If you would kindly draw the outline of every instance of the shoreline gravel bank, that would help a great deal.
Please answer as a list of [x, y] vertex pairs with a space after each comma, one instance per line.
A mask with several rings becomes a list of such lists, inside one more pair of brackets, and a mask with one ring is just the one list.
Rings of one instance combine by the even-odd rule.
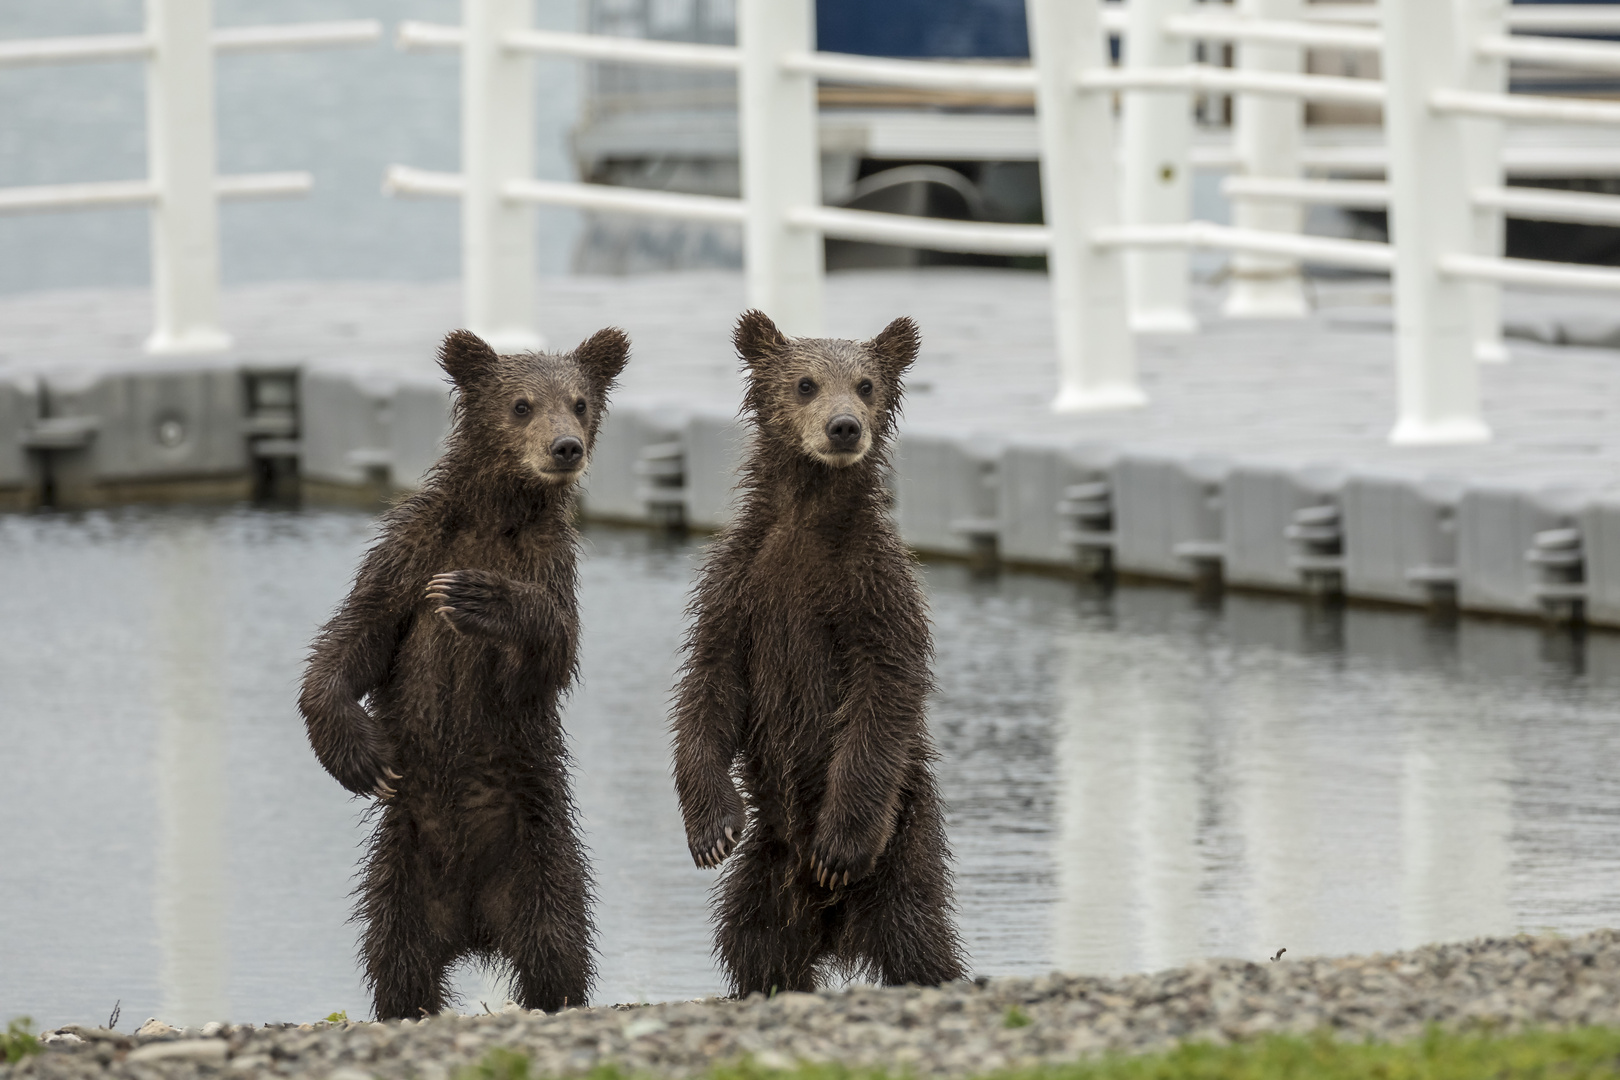
[[8, 1066], [0, 1058], [0, 1080], [73, 1080], [104, 1076], [139, 1080], [206, 1075], [308, 1077], [324, 1080], [447, 1080], [497, 1046], [521, 1050], [531, 1057], [530, 1076], [575, 1075], [610, 1063], [634, 1074], [691, 1077], [715, 1064], [747, 1057], [772, 1070], [817, 1061], [954, 1079], [1024, 1065], [1067, 1062], [1106, 1051], [1145, 1052], [1185, 1041], [1227, 1042], [1272, 1033], [1304, 1034], [1322, 1027], [1345, 1039], [1405, 1040], [1428, 1027], [1512, 1029], [1620, 1024], [1620, 931], [1604, 930], [1573, 938], [1523, 936], [1426, 947], [1402, 953], [1271, 962], [1209, 961], [1153, 974], [1105, 978], [1056, 974], [1038, 978], [993, 978], [935, 989], [858, 987], [815, 994], [573, 1009], [551, 1016], [510, 1008], [496, 1015], [434, 1017], [418, 1022], [211, 1026], [182, 1032], [151, 1023], [134, 1035], [75, 1025], [44, 1034], [42, 1052]]

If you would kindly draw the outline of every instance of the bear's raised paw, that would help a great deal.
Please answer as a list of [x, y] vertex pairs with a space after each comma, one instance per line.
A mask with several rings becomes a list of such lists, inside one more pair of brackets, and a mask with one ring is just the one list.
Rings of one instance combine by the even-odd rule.
[[509, 588], [505, 580], [498, 575], [486, 571], [462, 570], [438, 574], [431, 578], [425, 593], [426, 598], [436, 606], [435, 611], [458, 632], [490, 637], [501, 636], [503, 617], [510, 604]]

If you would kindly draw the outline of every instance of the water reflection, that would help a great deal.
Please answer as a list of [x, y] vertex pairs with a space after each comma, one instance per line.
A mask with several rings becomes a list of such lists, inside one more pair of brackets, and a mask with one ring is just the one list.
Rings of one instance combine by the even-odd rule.
[[226, 994], [225, 739], [227, 704], [221, 687], [223, 614], [212, 598], [218, 594], [217, 568], [208, 532], [202, 522], [191, 522], [152, 548], [152, 665], [159, 718], [155, 781], [160, 831], [156, 914], [162, 957], [160, 976], [162, 1015], [173, 1023], [193, 1026], [231, 1016]]
[[[1230, 595], [1212, 606], [1181, 590], [1133, 587], [1101, 595], [1057, 580], [1013, 574], [984, 579], [948, 563], [923, 568], [936, 622], [938, 690], [932, 712], [958, 870], [960, 922], [978, 973], [1151, 970], [1201, 957], [1368, 951], [1519, 929], [1579, 930], [1620, 923], [1620, 782], [1610, 764], [1619, 748], [1620, 637], [1554, 635], [1530, 626], [1466, 620], [1448, 629], [1409, 612], [1313, 609], [1282, 600]], [[313, 762], [293, 702], [306, 642], [344, 591], [373, 524], [356, 513], [134, 510], [73, 516], [1, 517], [0, 736], [9, 753], [0, 811], [36, 858], [0, 862], [0, 1017], [28, 1012], [44, 1023], [102, 1019], [117, 997], [129, 1018], [308, 1020], [338, 1009], [365, 1013], [347, 897], [365, 830], [361, 812]], [[719, 992], [706, 918], [711, 876], [690, 866], [671, 786], [664, 715], [697, 548], [630, 531], [592, 530], [582, 570], [583, 680], [566, 707], [582, 821], [599, 882], [600, 1000], [670, 999]], [[499, 1007], [505, 987], [470, 968], [458, 980], [466, 1008]]]

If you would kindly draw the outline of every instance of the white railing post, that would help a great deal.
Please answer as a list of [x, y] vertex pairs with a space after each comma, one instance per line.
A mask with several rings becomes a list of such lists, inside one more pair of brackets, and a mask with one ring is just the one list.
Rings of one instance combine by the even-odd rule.
[[1440, 272], [1441, 257], [1471, 252], [1473, 243], [1470, 177], [1462, 126], [1455, 114], [1430, 107], [1435, 90], [1457, 86], [1461, 73], [1462, 44], [1453, 3], [1423, 1], [1383, 3], [1383, 65], [1387, 94], [1384, 123], [1391, 193], [1391, 238], [1395, 248], [1396, 349], [1398, 418], [1389, 440], [1398, 445], [1451, 444], [1487, 441], [1490, 432], [1481, 419], [1479, 386], [1468, 283]]
[[536, 327], [537, 280], [535, 222], [531, 205], [504, 198], [503, 190], [507, 182], [532, 179], [534, 154], [534, 96], [531, 59], [503, 46], [506, 34], [532, 29], [532, 0], [463, 0], [462, 101], [462, 228], [464, 313], [469, 327], [499, 352], [517, 352], [541, 348], [544, 342]]
[[[1501, 94], [1508, 92], [1506, 59], [1483, 54], [1476, 46], [1483, 38], [1506, 36], [1506, 0], [1454, 0], [1459, 28], [1457, 40], [1464, 90]], [[1462, 120], [1471, 194], [1483, 188], [1495, 190], [1506, 186], [1503, 159], [1504, 125], [1500, 119], [1478, 117]], [[1469, 286], [1476, 358], [1483, 362], [1503, 362], [1508, 358], [1502, 337], [1501, 284], [1478, 280]], [[1505, 216], [1500, 207], [1473, 204], [1473, 254], [1497, 258], [1505, 253]]]
[[[1241, 176], [1292, 179], [1299, 178], [1304, 105], [1301, 98], [1239, 93], [1234, 100], [1233, 136]], [[1232, 257], [1232, 282], [1223, 311], [1230, 317], [1297, 318], [1308, 313], [1298, 260], [1239, 253]], [[1297, 234], [1303, 230], [1303, 205], [1293, 201], [1240, 199], [1233, 202], [1233, 222], [1236, 227]], [[1244, 41], [1237, 44], [1238, 65], [1246, 71], [1301, 73], [1303, 50], [1296, 45]], [[1296, 20], [1303, 14], [1301, 0], [1237, 0], [1240, 13], [1254, 18]]]
[[1108, 65], [1099, 0], [1026, 0], [1031, 51], [1037, 74], [1037, 115], [1041, 149], [1041, 184], [1045, 220], [1052, 236], [1048, 259], [1059, 364], [1059, 390], [1053, 409], [1068, 412], [1139, 406], [1147, 401], [1136, 381], [1134, 347], [1129, 329], [1122, 260], [1118, 249], [1093, 243], [1095, 232], [1118, 224], [1112, 105], [1108, 92], [1079, 92], [1077, 82], [1085, 73], [1104, 71]]
[[[1191, 100], [1185, 91], [1133, 91], [1123, 94], [1123, 164], [1122, 221], [1127, 225], [1183, 225], [1191, 215], [1189, 152], [1192, 133]], [[1190, 269], [1188, 251], [1183, 248], [1128, 250], [1125, 255], [1131, 329], [1138, 332], [1192, 332], [1198, 327], [1189, 305]], [[1181, 68], [1190, 60], [1190, 42], [1165, 33], [1165, 19], [1191, 10], [1189, 0], [1130, 0], [1127, 9], [1127, 30], [1121, 41], [1126, 69]]]
[[820, 232], [790, 224], [790, 210], [821, 205], [817, 83], [812, 75], [783, 68], [784, 55], [812, 52], [814, 45], [814, 0], [740, 0], [737, 6], [737, 30], [741, 59], [738, 83], [742, 195], [746, 201], [745, 254], [748, 304], [767, 313], [788, 335], [817, 336], [823, 332], [824, 247]]
[[147, 67], [149, 176], [157, 195], [151, 214], [151, 245], [154, 328], [145, 345], [153, 354], [192, 354], [220, 352], [230, 347], [231, 339], [220, 327], [218, 213], [215, 186], [216, 170], [211, 0], [146, 0], [147, 31], [155, 45]]

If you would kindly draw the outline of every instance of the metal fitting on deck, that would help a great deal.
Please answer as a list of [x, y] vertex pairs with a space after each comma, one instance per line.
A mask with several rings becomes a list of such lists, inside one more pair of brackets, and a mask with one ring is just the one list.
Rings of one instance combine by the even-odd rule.
[[1583, 622], [1587, 588], [1585, 578], [1585, 557], [1580, 530], [1575, 527], [1562, 527], [1534, 533], [1532, 547], [1524, 555], [1540, 579], [1530, 589], [1551, 620], [1559, 624]]
[[1075, 549], [1078, 568], [1082, 574], [1095, 577], [1105, 576], [1112, 571], [1115, 542], [1112, 483], [1107, 479], [1096, 479], [1066, 487], [1063, 498], [1057, 505], [1057, 513], [1071, 524], [1062, 534], [1063, 540]]
[[633, 470], [639, 481], [637, 492], [652, 523], [674, 531], [685, 528], [686, 506], [686, 471], [684, 446], [678, 439], [646, 445], [641, 448]]
[[1288, 564], [1300, 574], [1306, 594], [1313, 597], [1326, 598], [1342, 597], [1344, 589], [1343, 533], [1340, 508], [1335, 502], [1302, 508], [1294, 512], [1291, 524], [1285, 529], [1285, 536], [1295, 549]]

